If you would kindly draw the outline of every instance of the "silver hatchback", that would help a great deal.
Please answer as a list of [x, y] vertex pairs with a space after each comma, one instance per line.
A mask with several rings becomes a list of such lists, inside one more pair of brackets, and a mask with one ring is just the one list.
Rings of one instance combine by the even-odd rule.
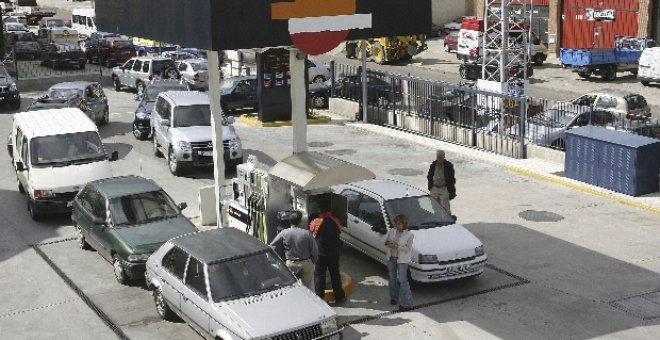
[[176, 62], [177, 67], [182, 79], [190, 90], [208, 90], [209, 83], [208, 82], [209, 77], [208, 70], [208, 61], [204, 59], [186, 59], [184, 60], [180, 60]]
[[218, 228], [177, 237], [168, 241], [149, 257], [146, 266], [146, 285], [153, 293], [156, 310], [162, 318], [168, 319], [178, 315], [202, 336], [208, 339], [341, 339], [343, 329], [338, 326], [335, 312], [324, 302], [298, 280], [271, 248], [246, 233], [234, 228]]

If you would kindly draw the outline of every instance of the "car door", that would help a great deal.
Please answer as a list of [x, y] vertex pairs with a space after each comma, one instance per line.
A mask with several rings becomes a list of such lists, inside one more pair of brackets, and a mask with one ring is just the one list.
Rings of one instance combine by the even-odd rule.
[[130, 77], [130, 73], [134, 64], [135, 60], [136, 59], [132, 59], [123, 64], [121, 68], [117, 75], [122, 85], [124, 85], [128, 84], [128, 80]]
[[85, 100], [87, 105], [94, 115], [93, 119], [95, 122], [99, 122], [102, 120], [107, 102], [102, 90], [98, 84], [89, 84], [85, 90]]
[[[169, 127], [171, 123], [173, 117], [171, 115], [171, 105], [165, 100], [158, 97], [154, 111], [158, 114], [151, 116], [154, 132], [154, 138], [156, 138], [157, 143], [165, 149], [169, 142]], [[165, 120], [170, 121], [165, 123]]]
[[90, 227], [90, 236], [89, 240], [94, 244], [93, 248], [95, 248], [99, 254], [108, 260], [112, 262], [112, 252], [114, 244], [114, 233], [111, 226], [108, 224], [106, 198], [101, 195], [97, 190], [94, 190], [89, 192], [89, 199], [92, 218], [103, 221], [102, 223], [93, 223]]
[[356, 234], [356, 239], [362, 243], [369, 255], [379, 261], [386, 263], [385, 254], [385, 245], [384, 245], [387, 229], [384, 218], [382, 206], [376, 198], [364, 193], [361, 198], [357, 211], [357, 216], [359, 228], [359, 235]]
[[360, 246], [356, 244], [354, 233], [358, 230], [355, 230], [359, 227], [354, 227], [355, 224], [360, 223], [356, 216], [358, 215], [357, 210], [359, 205], [359, 201], [361, 197], [360, 193], [353, 190], [347, 189], [343, 189], [340, 194], [346, 198], [347, 202], [347, 221], [346, 226], [340, 235], [342, 240], [343, 241], [356, 247]]
[[186, 267], [189, 257], [188, 253], [176, 246], [171, 249], [164, 255], [162, 262], [162, 271], [158, 273], [162, 280], [162, 285], [161, 287], [163, 296], [167, 302], [169, 307], [179, 314], [181, 311], [181, 296], [184, 285], [183, 280]]
[[99, 246], [95, 239], [90, 236], [94, 222], [91, 202], [90, 200], [93, 195], [89, 194], [95, 190], [90, 186], [88, 185], [79, 193], [73, 201], [73, 207], [72, 211], [73, 219], [90, 246], [95, 249]]
[[181, 301], [181, 311], [191, 326], [202, 334], [206, 334], [209, 330], [210, 320], [208, 309], [210, 305], [206, 282], [206, 265], [191, 256], [186, 271], [185, 280], [185, 285], [182, 290]]
[[31, 190], [31, 186], [29, 184], [29, 169], [31, 165], [29, 147], [28, 139], [25, 137], [20, 129], [17, 129], [15, 137], [17, 139], [13, 141], [14, 145], [14, 149], [13, 153], [14, 157], [14, 162], [22, 162], [23, 170], [21, 171], [16, 171], [17, 178], [22, 187], [28, 192], [28, 197]]
[[142, 72], [143, 65], [143, 61], [139, 59], [137, 59], [133, 65], [133, 66], [129, 73], [128, 72], [128, 77], [126, 85], [131, 87], [135, 87], [136, 86], [136, 82], [139, 78], [139, 77]]

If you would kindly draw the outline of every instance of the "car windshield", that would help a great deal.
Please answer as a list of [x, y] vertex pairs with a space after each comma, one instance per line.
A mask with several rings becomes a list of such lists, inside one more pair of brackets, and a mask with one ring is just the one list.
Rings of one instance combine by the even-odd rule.
[[222, 81], [221, 80], [219, 88], [221, 92], [230, 92], [234, 87], [237, 82], [239, 82], [239, 80], [231, 79], [227, 79]]
[[178, 209], [172, 200], [163, 190], [158, 191], [147, 192], [118, 197], [113, 198], [109, 200], [109, 208], [114, 226], [126, 226], [137, 225], [163, 219], [176, 217], [180, 214]]
[[145, 101], [150, 102], [154, 102], [157, 98], [157, 97], [161, 92], [170, 91], [185, 91], [186, 87], [181, 84], [178, 83], [165, 86], [160, 85], [156, 86], [147, 86], [144, 97]]
[[214, 302], [219, 302], [225, 300], [230, 300], [262, 293], [295, 283], [296, 279], [290, 271], [274, 252], [270, 250], [263, 252], [208, 265], [208, 276], [211, 293]]
[[[385, 201], [385, 208], [388, 216], [392, 219], [399, 214], [403, 214], [408, 217], [409, 229], [414, 230], [438, 227], [454, 224], [454, 221], [450, 214], [435, 199], [430, 196], [419, 196], [417, 197], [408, 197]], [[390, 224], [394, 225], [393, 220], [390, 220]]]
[[16, 33], [17, 41], [26, 42], [28, 42], [35, 41], [34, 37], [32, 33]]
[[116, 40], [113, 42], [113, 46], [116, 48], [133, 48], [133, 44], [131, 41], [125, 40]]
[[82, 96], [83, 92], [82, 90], [74, 88], [51, 88], [46, 93], [48, 97], [53, 98], [68, 98], [76, 96]]
[[64, 25], [64, 20], [60, 19], [49, 19], [48, 21], [47, 19], [46, 26], [49, 27], [63, 27]]
[[194, 71], [204, 71], [208, 70], [208, 66], [207, 63], [203, 63], [201, 62], [199, 63], [190, 63], [191, 66]]
[[93, 131], [75, 133], [40, 137], [33, 138], [30, 144], [31, 160], [32, 165], [37, 166], [63, 166], [75, 164], [79, 164], [106, 159], [106, 157], [101, 140], [97, 132]]
[[210, 105], [207, 104], [205, 105], [177, 106], [174, 110], [174, 119], [173, 126], [176, 127], [205, 126], [211, 126], [211, 116]]

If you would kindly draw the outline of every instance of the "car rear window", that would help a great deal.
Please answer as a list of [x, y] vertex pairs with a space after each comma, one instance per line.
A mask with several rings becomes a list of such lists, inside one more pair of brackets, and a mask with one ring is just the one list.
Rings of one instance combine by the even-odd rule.
[[175, 62], [172, 60], [155, 60], [157, 61], [153, 61], [152, 69], [154, 74], [164, 73], [164, 71], [170, 68], [176, 68]]
[[630, 96], [626, 98], [626, 100], [628, 104], [628, 109], [631, 110], [642, 109], [646, 108], [647, 104], [647, 103], [644, 97], [640, 96]]

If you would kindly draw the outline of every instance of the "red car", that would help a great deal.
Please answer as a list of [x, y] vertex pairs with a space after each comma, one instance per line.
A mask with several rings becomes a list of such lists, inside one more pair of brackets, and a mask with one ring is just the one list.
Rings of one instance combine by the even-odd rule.
[[444, 41], [444, 50], [445, 52], [456, 51], [457, 49], [459, 32], [457, 31], [453, 31], [455, 32], [451, 32], [445, 36]]

